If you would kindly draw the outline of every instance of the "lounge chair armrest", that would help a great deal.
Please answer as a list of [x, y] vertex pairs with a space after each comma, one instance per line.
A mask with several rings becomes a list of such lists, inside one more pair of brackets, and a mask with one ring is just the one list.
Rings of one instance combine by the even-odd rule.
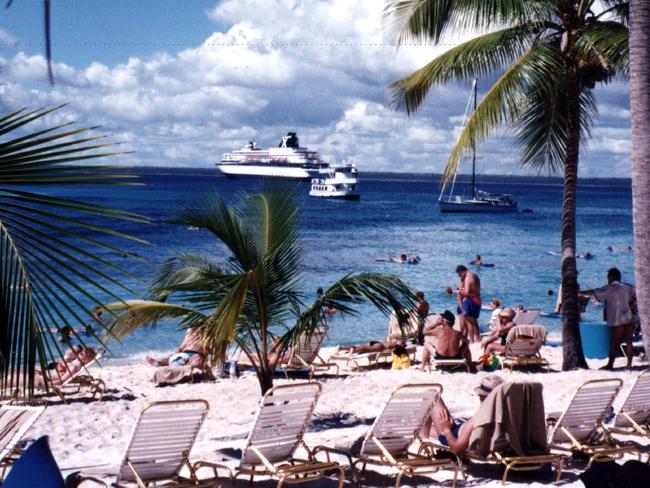
[[105, 482], [97, 478], [89, 476], [77, 475], [73, 477], [69, 476], [66, 479], [66, 488], [75, 488], [80, 486], [88, 482], [107, 488], [110, 486]]
[[224, 469], [227, 473], [230, 478], [234, 480], [234, 474], [232, 470], [227, 466], [223, 464], [209, 461], [202, 460], [195, 462], [193, 465], [192, 463], [191, 470], [195, 477], [199, 469], [206, 468], [212, 469], [216, 478], [218, 474], [218, 469]]
[[335, 454], [343, 456], [347, 459], [350, 467], [353, 467], [353, 463], [351, 451], [349, 449], [341, 448], [336, 448], [324, 445], [319, 445], [311, 449], [310, 455], [316, 460], [316, 455], [320, 452], [326, 452], [328, 461], [329, 461], [329, 454]]

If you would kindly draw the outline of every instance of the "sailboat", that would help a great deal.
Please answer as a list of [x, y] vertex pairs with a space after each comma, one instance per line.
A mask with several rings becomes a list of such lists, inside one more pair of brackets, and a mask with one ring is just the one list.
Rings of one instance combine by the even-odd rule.
[[[471, 198], [465, 198], [460, 195], [454, 195], [455, 184], [458, 171], [458, 165], [450, 186], [450, 191], [445, 195], [447, 184], [443, 185], [438, 201], [441, 212], [472, 213], [491, 212], [489, 213], [506, 212], [513, 212], [517, 211], [517, 204], [510, 195], [504, 194], [492, 194], [476, 189], [476, 150], [473, 146], [472, 158]], [[476, 110], [477, 102], [477, 80], [474, 78], [472, 90], [473, 90], [467, 105], [463, 122], [463, 126], [467, 115], [467, 109], [473, 97], [473, 102], [474, 110]]]

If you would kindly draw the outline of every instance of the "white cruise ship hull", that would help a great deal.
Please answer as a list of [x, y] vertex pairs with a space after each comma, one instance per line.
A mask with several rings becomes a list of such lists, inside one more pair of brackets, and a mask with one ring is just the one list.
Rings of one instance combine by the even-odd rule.
[[318, 169], [310, 169], [299, 166], [293, 167], [289, 165], [283, 166], [279, 166], [268, 164], [249, 164], [244, 165], [236, 164], [221, 164], [217, 165], [218, 169], [225, 175], [230, 178], [268, 178], [273, 179], [296, 180], [309, 181], [314, 175], [318, 173]]

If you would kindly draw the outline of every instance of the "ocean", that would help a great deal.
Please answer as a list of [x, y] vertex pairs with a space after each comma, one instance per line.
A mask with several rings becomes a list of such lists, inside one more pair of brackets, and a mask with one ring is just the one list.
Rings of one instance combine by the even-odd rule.
[[[482, 283], [484, 305], [494, 296], [507, 306], [522, 305], [551, 312], [554, 308], [560, 276], [560, 224], [562, 188], [559, 178], [527, 177], [478, 177], [478, 185], [482, 190], [511, 194], [521, 208], [532, 212], [506, 214], [441, 214], [437, 207], [439, 176], [422, 174], [361, 173], [361, 201], [329, 201], [308, 196], [309, 183], [294, 184], [300, 207], [300, 229], [304, 254], [303, 292], [314, 297], [317, 287], [325, 288], [347, 273], [369, 271], [397, 274], [414, 289], [423, 291], [432, 311], [455, 310], [455, 297], [446, 295], [446, 287], [456, 288], [458, 279], [454, 271], [457, 264], [464, 264], [478, 272]], [[253, 180], [228, 180], [215, 169], [138, 168], [127, 170], [138, 175], [142, 186], [74, 187], [56, 191], [59, 196], [76, 197], [143, 214], [153, 221], [148, 225], [114, 221], [113, 227], [151, 242], [143, 245], [111, 237], [103, 237], [145, 258], [145, 263], [122, 261], [138, 279], [126, 278], [122, 280], [133, 290], [135, 297], [142, 297], [158, 265], [166, 258], [182, 253], [194, 253], [225, 262], [225, 248], [207, 231], [190, 231], [186, 227], [169, 223], [181, 206], [201, 198], [205, 192], [215, 191], [229, 200], [235, 200], [243, 194], [258, 192], [264, 184]], [[590, 252], [594, 257], [590, 260], [578, 259], [580, 287], [591, 288], [606, 283], [606, 270], [615, 265], [622, 271], [624, 281], [633, 283], [633, 253], [607, 251], [608, 246], [625, 247], [633, 245], [631, 192], [630, 181], [623, 179], [580, 180], [578, 195], [577, 230], [579, 253]], [[384, 338], [389, 320], [371, 306], [363, 305], [356, 317], [332, 317], [326, 345], [357, 343]], [[113, 342], [108, 346], [117, 360], [172, 351], [183, 337], [173, 322], [138, 330], [119, 343]], [[401, 254], [421, 256], [421, 264], [411, 265], [377, 261]], [[560, 319], [545, 316], [539, 320], [549, 328], [551, 339], [560, 339]], [[477, 254], [495, 265], [491, 268], [472, 268], [468, 262]], [[601, 320], [603, 309], [589, 305], [586, 320]], [[468, 192], [466, 180], [459, 176], [458, 190]], [[480, 323], [488, 321], [489, 311], [482, 311]]]

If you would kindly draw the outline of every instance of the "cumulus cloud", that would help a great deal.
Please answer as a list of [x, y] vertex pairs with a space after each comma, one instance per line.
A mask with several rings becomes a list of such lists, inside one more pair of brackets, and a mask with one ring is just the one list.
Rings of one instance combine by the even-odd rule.
[[[146, 57], [135, 56], [111, 67], [99, 60], [78, 68], [57, 61], [54, 67], [57, 83], [53, 88], [46, 83], [45, 61], [41, 55], [22, 52], [0, 58], [5, 83], [0, 86], [0, 104], [3, 108], [70, 103], [57, 117], [77, 120], [88, 125], [100, 125], [136, 153], [122, 157], [125, 164], [208, 167], [219, 160], [221, 153], [243, 146], [248, 139], [255, 138], [260, 146], [275, 145], [280, 136], [289, 130], [298, 131], [302, 144], [318, 150], [329, 160], [356, 162], [362, 170], [441, 172], [457, 135], [469, 92], [469, 84], [434, 87], [425, 106], [411, 118], [386, 106], [386, 86], [429, 60], [450, 46], [412, 46], [395, 48], [382, 25], [383, 1], [366, 0], [222, 0], [205, 14], [214, 22], [215, 31], [198, 46], [175, 52], [162, 52]], [[588, 155], [596, 168], [610, 150], [623, 158], [629, 151], [629, 115], [622, 82], [608, 86], [598, 104], [602, 119]], [[480, 147], [480, 166], [484, 172], [521, 173], [510, 135], [499, 135]], [[0, 41], [11, 35], [0, 30]]]

